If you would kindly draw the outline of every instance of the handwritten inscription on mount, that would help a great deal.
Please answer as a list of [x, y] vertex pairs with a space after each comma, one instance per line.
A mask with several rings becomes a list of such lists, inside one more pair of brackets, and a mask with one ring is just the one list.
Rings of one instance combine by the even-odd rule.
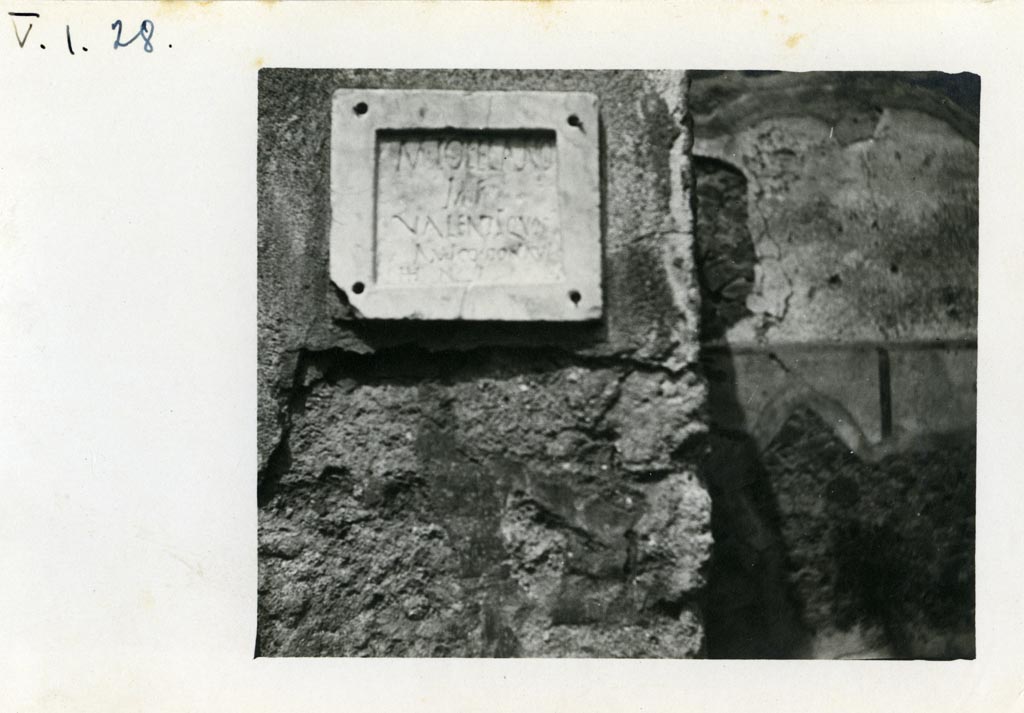
[[377, 141], [375, 274], [378, 285], [552, 284], [565, 279], [559, 218], [558, 170], [554, 131], [482, 131], [436, 130], [379, 132]]

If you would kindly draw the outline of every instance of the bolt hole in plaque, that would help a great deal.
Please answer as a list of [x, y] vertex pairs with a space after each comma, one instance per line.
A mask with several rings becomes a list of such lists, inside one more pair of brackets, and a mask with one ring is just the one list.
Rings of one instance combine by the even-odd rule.
[[582, 128], [597, 125], [597, 100], [592, 94], [565, 92], [457, 92], [453, 91], [340, 89], [334, 93], [332, 128], [332, 191], [331, 276], [336, 285], [346, 288], [359, 319], [388, 319], [546, 321], [599, 319], [602, 312], [600, 202], [597, 135]]

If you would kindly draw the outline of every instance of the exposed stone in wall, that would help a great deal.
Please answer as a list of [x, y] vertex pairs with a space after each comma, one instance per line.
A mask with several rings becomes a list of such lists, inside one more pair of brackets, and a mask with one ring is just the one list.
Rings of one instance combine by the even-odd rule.
[[[260, 74], [259, 255], [260, 385], [259, 650], [262, 655], [512, 656], [694, 656], [704, 647], [699, 601], [710, 547], [710, 498], [696, 471], [706, 390], [697, 370], [697, 290], [693, 271], [685, 75], [677, 73], [617, 72], [356, 71], [263, 70]], [[590, 91], [600, 97], [604, 228], [605, 319], [582, 324], [349, 322], [345, 297], [329, 282], [327, 268], [330, 93], [340, 87]]]
[[718, 455], [707, 464], [724, 474], [714, 484], [717, 569], [712, 577], [709, 598], [713, 601], [708, 626], [711, 656], [721, 657], [973, 658], [975, 455], [973, 433], [957, 434], [867, 463], [851, 452], [810, 408], [794, 412], [770, 446], [762, 454], [740, 435], [717, 432], [713, 437]]
[[782, 535], [789, 561], [788, 577], [803, 608], [803, 618], [815, 633], [816, 655], [841, 651], [851, 643], [851, 629], [880, 655], [935, 658], [973, 657], [975, 450], [973, 433], [944, 437], [941, 442], [888, 456], [876, 464], [867, 464], [850, 453], [813, 411], [796, 411], [764, 455], [764, 466], [774, 490]]

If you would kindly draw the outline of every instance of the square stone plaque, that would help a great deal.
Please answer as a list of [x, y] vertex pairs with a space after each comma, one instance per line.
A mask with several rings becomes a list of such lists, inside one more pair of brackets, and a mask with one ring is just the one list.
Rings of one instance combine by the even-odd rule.
[[602, 307], [597, 97], [583, 93], [529, 92], [468, 92], [341, 89], [334, 93], [332, 111], [330, 276], [363, 319], [570, 321], [599, 319]]

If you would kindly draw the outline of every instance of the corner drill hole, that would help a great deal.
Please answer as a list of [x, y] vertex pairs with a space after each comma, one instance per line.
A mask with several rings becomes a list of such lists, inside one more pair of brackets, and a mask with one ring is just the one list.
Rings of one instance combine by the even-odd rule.
[[571, 290], [568, 294], [570, 300], [572, 301], [574, 305], [578, 305], [581, 299], [581, 295], [579, 291], [575, 290]]
[[354, 105], [353, 110], [355, 114], [361, 116], [367, 113], [368, 109], [368, 105], [364, 102], [360, 102]]
[[571, 126], [582, 129], [583, 124], [579, 117], [575, 114], [570, 114], [566, 122]]
[[352, 286], [352, 292], [356, 294], [360, 294], [364, 292], [365, 288], [364, 283], [360, 282], [355, 282]]

